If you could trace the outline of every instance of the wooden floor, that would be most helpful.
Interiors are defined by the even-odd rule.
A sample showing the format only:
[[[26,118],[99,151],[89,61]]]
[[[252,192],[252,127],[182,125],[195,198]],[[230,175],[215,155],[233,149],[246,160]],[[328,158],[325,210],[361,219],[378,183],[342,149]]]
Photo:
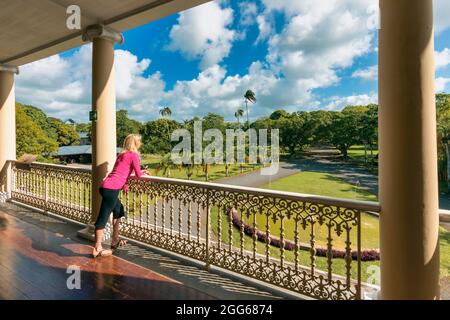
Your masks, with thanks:
[[[90,254],[92,249],[89,245],[78,243],[60,234],[45,230],[36,225],[22,221],[15,217],[0,211],[0,299],[7,299],[211,299],[211,296],[184,285],[175,280],[157,273],[115,256],[93,259]],[[67,286],[67,279],[74,273],[68,274],[66,269],[70,266],[76,266],[80,268],[80,279],[81,289],[70,290]]]

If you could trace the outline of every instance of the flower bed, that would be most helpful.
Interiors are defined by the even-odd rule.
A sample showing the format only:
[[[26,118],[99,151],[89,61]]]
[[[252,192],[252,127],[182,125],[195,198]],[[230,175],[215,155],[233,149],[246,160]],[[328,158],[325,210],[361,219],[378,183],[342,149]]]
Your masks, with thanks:
[[[252,237],[256,232],[257,240],[261,242],[266,243],[267,237],[266,233],[259,230],[247,224],[240,219],[235,209],[227,208],[226,207],[225,212],[232,223],[236,227],[240,230],[241,226],[243,225],[245,234]],[[378,249],[370,249],[366,250],[361,250],[361,261],[375,261],[380,260],[380,254]],[[344,259],[347,253],[343,250],[332,249],[332,258],[340,258]],[[296,246],[294,242],[290,240],[284,239],[284,249],[290,251],[296,250]],[[272,236],[269,236],[269,244],[280,248],[282,244],[280,238]],[[321,257],[327,257],[328,249],[326,248],[317,247],[315,250],[315,255]],[[309,251],[310,247],[303,245],[299,244],[299,250]],[[351,254],[352,260],[357,260],[357,251],[352,251]]]

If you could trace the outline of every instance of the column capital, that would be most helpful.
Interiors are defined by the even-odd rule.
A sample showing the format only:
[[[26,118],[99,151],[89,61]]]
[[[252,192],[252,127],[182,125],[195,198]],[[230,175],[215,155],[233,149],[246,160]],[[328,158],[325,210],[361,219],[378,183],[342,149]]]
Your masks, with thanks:
[[[0,63],[0,72],[8,72],[16,74],[19,74],[19,68],[16,66],[9,65]]]
[[[123,44],[124,40],[124,38],[122,34],[112,28],[105,26],[101,24],[95,24],[97,25],[93,25],[86,27],[83,33],[82,37],[83,41],[87,42],[91,42],[92,41],[96,38],[100,38],[109,40],[115,43]]]

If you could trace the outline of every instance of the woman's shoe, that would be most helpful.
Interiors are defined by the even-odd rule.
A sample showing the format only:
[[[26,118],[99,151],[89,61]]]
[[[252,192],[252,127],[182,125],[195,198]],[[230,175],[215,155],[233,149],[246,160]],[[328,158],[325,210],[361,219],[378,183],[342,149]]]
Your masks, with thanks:
[[[117,248],[125,246],[128,243],[127,240],[119,239],[118,241],[113,243],[112,241],[111,245],[111,249],[113,250],[116,250]]]
[[[93,251],[93,256],[94,258],[101,257],[110,256],[112,255],[112,251],[108,249],[102,249],[98,251],[95,247]]]

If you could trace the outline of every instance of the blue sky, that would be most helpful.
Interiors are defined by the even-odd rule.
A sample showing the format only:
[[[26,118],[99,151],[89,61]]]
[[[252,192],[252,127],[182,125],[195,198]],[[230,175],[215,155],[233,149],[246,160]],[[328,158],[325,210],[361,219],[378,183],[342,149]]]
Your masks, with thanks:
[[[258,100],[250,109],[251,119],[267,116],[274,110],[282,108],[290,111],[323,109],[338,110],[349,104],[377,103],[377,0],[301,0],[249,0],[239,1],[218,0],[125,32],[125,44],[116,47],[117,109],[127,109],[133,118],[143,121],[157,118],[160,106],[171,106],[174,119],[181,120],[213,112],[221,114],[228,120],[232,120],[235,110],[244,106],[242,95],[248,89],[255,90]],[[22,67],[17,83],[17,100],[43,108],[49,114],[63,119],[72,118],[78,121],[87,121],[90,107],[90,83],[91,45],[84,46]],[[450,12],[450,0],[435,0],[436,49],[437,67],[437,90],[450,92],[450,16],[443,13]]]

